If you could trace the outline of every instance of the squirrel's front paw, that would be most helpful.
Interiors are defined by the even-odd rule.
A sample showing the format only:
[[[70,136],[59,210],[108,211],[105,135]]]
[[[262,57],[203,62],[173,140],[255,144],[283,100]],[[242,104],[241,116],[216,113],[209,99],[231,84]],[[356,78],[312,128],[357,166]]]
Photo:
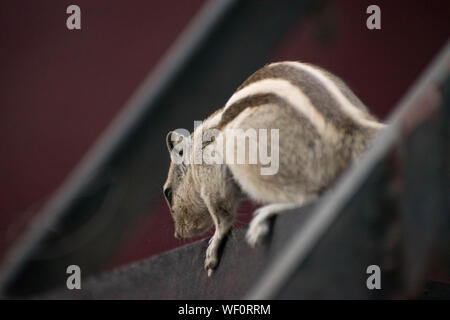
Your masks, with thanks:
[[[204,266],[205,270],[207,270],[208,274],[208,276],[212,276],[213,270],[217,267],[218,263],[218,247],[217,240],[213,237],[209,240],[209,245],[206,251],[205,265]]]
[[[255,219],[250,222],[250,224],[246,234],[246,239],[250,246],[255,247],[263,241],[269,232],[270,227],[268,221],[264,220]]]

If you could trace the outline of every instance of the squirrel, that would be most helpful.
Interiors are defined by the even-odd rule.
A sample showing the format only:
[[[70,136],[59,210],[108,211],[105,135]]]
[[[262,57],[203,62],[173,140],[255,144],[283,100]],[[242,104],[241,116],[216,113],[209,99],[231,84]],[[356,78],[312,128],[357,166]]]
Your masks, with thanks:
[[[212,114],[190,133],[186,130],[177,130],[169,132],[166,137],[167,147],[172,158],[167,179],[162,189],[173,219],[176,238],[188,238],[205,232],[214,226],[216,231],[209,241],[204,266],[209,277],[217,266],[219,261],[218,251],[234,222],[235,210],[241,200],[248,199],[265,205],[255,211],[246,234],[246,240],[252,246],[259,244],[270,231],[269,218],[286,210],[302,206],[314,200],[332,185],[337,179],[370,145],[377,133],[385,127],[366,107],[340,78],[318,66],[294,61],[286,61],[268,64],[254,73],[240,85],[224,106]],[[261,156],[264,148],[270,149],[273,163],[268,166]],[[240,160],[236,161],[234,151],[240,151],[253,144]],[[237,139],[238,143],[228,149],[224,145]],[[271,139],[267,139],[268,131],[272,131]]]

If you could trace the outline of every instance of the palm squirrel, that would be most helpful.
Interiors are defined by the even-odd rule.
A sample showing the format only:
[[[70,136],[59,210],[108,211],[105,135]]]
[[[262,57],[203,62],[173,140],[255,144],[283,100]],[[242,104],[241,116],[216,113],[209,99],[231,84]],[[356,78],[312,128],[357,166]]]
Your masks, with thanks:
[[[267,205],[256,210],[246,233],[247,242],[254,247],[269,233],[268,219],[284,210],[304,205],[316,198],[334,183],[341,173],[369,147],[375,135],[384,127],[346,85],[343,81],[326,70],[310,64],[286,61],[267,65],[252,74],[234,93],[225,105],[195,127],[193,132],[181,129],[169,132],[165,140],[172,159],[163,192],[173,218],[176,238],[186,238],[203,233],[214,225],[216,233],[211,237],[206,253],[205,268],[210,276],[219,263],[218,250],[234,222],[235,211],[241,199],[249,199]]]

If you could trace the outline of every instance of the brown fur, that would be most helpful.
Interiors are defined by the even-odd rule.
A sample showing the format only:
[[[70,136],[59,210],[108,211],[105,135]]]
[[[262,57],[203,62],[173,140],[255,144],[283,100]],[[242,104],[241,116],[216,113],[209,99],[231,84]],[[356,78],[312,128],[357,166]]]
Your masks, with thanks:
[[[214,224],[216,231],[210,242],[206,255],[205,266],[209,275],[218,263],[218,248],[233,224],[235,210],[240,200],[246,197],[262,203],[292,203],[300,205],[312,200],[332,185],[341,174],[367,149],[378,130],[356,122],[342,110],[340,105],[321,82],[310,75],[287,65],[269,65],[257,71],[240,86],[237,91],[261,79],[275,79],[279,78],[287,80],[308,97],[312,104],[337,134],[332,141],[323,138],[316,129],[313,123],[275,92],[271,92],[247,96],[230,105],[225,110],[221,109],[209,117],[203,129],[218,128],[223,130],[237,128],[244,129],[279,129],[279,170],[275,175],[260,175],[261,163],[253,164],[177,164],[171,163],[167,180],[164,186],[165,193],[171,188],[172,198],[167,200],[174,221],[176,237],[189,237],[204,232]],[[374,117],[367,112],[365,107],[339,78],[323,71],[352,103],[362,111],[365,118],[375,121]],[[172,132],[167,136],[169,153],[175,147],[170,141],[179,141],[181,137]],[[218,122],[212,123],[213,116],[219,111],[223,112]],[[214,140],[202,145],[204,147],[215,146]],[[223,133],[226,141],[228,135]]]

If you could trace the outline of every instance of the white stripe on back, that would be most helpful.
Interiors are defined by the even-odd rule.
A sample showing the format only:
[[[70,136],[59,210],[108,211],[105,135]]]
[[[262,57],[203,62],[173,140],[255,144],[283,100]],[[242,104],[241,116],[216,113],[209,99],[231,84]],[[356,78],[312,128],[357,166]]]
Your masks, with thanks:
[[[314,126],[320,135],[331,140],[335,140],[338,136],[335,129],[317,110],[306,95],[297,87],[293,85],[288,81],[283,79],[264,79],[256,82],[252,83],[238,91],[229,99],[225,106],[224,110],[225,110],[240,99],[258,94],[275,94],[296,108]]]
[[[350,102],[340,90],[334,82],[325,75],[319,70],[309,65],[298,62],[292,61],[288,61],[284,62],[280,62],[271,64],[270,66],[279,65],[288,65],[309,73],[322,83],[327,90],[334,96],[337,101],[342,108],[343,113],[344,112],[352,119],[356,122],[364,126],[374,128],[380,128],[384,127],[384,125],[375,121],[366,118],[364,112]]]

